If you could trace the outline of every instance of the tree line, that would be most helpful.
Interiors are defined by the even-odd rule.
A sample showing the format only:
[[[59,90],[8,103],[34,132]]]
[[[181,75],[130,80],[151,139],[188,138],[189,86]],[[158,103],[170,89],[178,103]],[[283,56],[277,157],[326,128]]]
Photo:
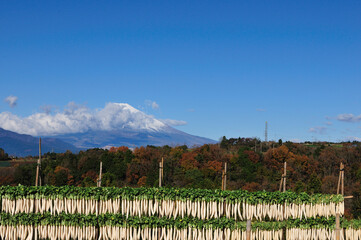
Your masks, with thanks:
[[[227,179],[227,190],[242,189],[250,191],[278,191],[284,162],[287,161],[287,189],[297,192],[320,193],[336,193],[340,162],[345,163],[345,194],[355,196],[347,205],[348,215],[356,218],[361,217],[361,144],[357,142],[333,143],[321,142],[313,143],[271,142],[263,142],[255,138],[229,138],[223,137],[219,144],[209,144],[196,147],[178,146],[174,147],[166,146],[159,147],[153,146],[140,147],[133,149],[126,147],[113,147],[109,149],[91,149],[75,154],[69,151],[62,153],[47,153],[42,156],[41,171],[42,184],[61,186],[61,185],[96,186],[99,173],[100,160],[103,167],[102,186],[113,186],[117,187],[130,186],[134,187],[147,186],[158,186],[158,169],[160,160],[164,158],[164,175],[163,186],[168,187],[203,188],[213,189],[221,188],[223,167],[225,162],[228,162]],[[15,170],[12,178],[0,179],[0,184],[18,185],[16,184],[34,185],[36,163],[19,164],[14,165]]]

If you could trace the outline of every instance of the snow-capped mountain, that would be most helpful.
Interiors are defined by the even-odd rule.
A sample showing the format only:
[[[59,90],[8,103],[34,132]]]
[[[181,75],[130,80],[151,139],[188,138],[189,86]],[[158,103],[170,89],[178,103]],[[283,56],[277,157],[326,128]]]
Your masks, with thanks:
[[[160,146],[165,145],[175,146],[176,145],[189,145],[187,146],[202,145],[208,143],[214,143],[217,141],[201,137],[191,135],[176,129],[157,119],[125,103],[107,103],[103,109],[92,110],[84,106],[71,103],[62,111],[54,114],[46,113],[36,113],[24,118],[19,117],[8,112],[4,112],[0,113],[0,127],[12,132],[34,136],[49,137],[59,139],[65,142],[75,146],[82,149],[98,147],[99,148],[106,148],[112,146],[127,146],[132,147],[150,145]]]
[[[70,143],[79,148],[92,148],[97,147],[101,148],[113,146],[121,146],[123,145],[131,147],[150,145],[160,146],[165,145],[175,146],[176,145],[189,145],[187,146],[201,145],[209,143],[214,143],[217,141],[201,137],[191,135],[176,129],[149,115],[125,103],[113,103],[107,105],[104,109],[99,111],[96,118],[98,122],[98,127],[90,129],[84,132],[59,135],[54,136],[56,137]]]

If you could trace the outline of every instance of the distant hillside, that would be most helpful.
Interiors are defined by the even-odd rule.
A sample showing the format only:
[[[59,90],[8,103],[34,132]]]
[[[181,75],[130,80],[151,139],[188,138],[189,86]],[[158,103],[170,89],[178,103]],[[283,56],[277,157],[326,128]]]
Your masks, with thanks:
[[[25,134],[20,134],[0,128],[0,148],[2,148],[11,156],[16,156],[21,157],[30,155],[34,156],[38,155],[39,151],[39,139]],[[42,138],[42,153],[50,152],[54,152],[58,153],[65,152],[69,150],[73,152],[77,152],[80,150],[71,144],[55,138]]]
[[[186,145],[191,147],[194,146],[198,146],[211,143],[217,143],[213,140],[188,134],[170,127],[168,127],[160,131],[151,131],[141,130],[137,131],[133,130],[125,129],[113,131],[90,131],[83,133],[60,135],[54,136],[57,138],[70,143],[79,148],[105,148],[113,146],[122,146],[135,147],[151,145],[157,146],[170,145],[168,146]]]

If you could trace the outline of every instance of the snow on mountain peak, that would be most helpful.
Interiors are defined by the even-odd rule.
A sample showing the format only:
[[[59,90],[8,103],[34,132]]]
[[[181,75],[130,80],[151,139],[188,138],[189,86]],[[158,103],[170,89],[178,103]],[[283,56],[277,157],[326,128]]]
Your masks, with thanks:
[[[63,112],[59,112],[55,114],[37,113],[31,115],[23,118],[8,112],[4,112],[0,113],[0,127],[14,132],[36,136],[49,136],[72,133],[79,133],[91,130],[114,130],[127,129],[136,130],[159,131],[166,130],[168,126],[162,122],[149,115],[148,115],[126,103],[107,103],[104,108],[96,110],[92,110],[85,106],[73,103],[69,103]]]
[[[158,120],[153,117],[146,114],[128,104],[124,103],[107,103],[105,108],[97,112],[98,119],[101,121],[102,130],[110,130],[122,128],[127,128],[141,130],[159,131],[167,125]]]

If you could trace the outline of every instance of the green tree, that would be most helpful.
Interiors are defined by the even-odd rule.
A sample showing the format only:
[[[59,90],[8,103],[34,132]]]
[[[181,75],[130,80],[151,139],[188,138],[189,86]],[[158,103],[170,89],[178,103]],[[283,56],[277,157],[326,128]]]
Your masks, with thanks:
[[[4,161],[9,160],[9,156],[8,155],[4,150],[5,149],[0,148],[0,161]]]
[[[20,164],[15,170],[14,176],[14,180],[15,184],[20,184],[28,186],[34,185],[35,181],[36,164]]]
[[[307,191],[309,194],[320,193],[321,193],[321,187],[322,183],[320,179],[318,177],[316,173],[312,173],[310,177],[310,179],[307,186]]]

